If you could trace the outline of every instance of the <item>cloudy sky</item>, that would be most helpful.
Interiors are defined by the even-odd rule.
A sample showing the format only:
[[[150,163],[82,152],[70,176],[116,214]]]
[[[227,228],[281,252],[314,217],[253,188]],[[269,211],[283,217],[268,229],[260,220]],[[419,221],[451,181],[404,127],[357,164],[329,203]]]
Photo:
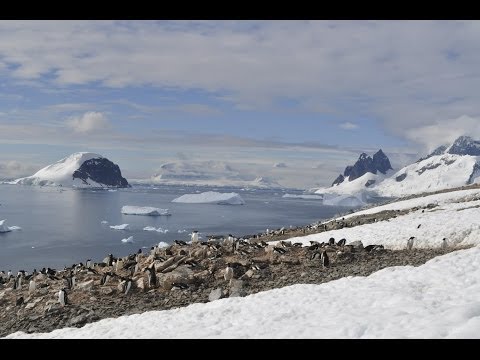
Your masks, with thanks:
[[[305,188],[330,184],[346,165],[353,163],[362,151],[371,154],[382,147],[396,169],[464,133],[480,139],[480,21],[0,21],[0,177],[15,177],[29,174],[48,164],[77,151],[97,152],[118,163],[127,178],[146,178],[156,173],[163,163],[219,160],[241,172],[273,178],[283,185]]]

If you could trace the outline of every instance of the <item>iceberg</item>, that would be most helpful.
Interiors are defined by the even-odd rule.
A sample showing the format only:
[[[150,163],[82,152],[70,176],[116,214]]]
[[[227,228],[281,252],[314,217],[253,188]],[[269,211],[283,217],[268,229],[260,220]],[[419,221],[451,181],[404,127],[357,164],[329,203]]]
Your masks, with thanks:
[[[17,226],[9,226],[11,227],[5,225],[6,220],[4,219],[5,220],[0,220],[0,233],[4,233],[13,231],[17,230],[21,230],[21,227]]]
[[[167,216],[171,215],[171,214],[168,209],[163,209],[152,207],[129,206],[128,206],[123,206],[121,210],[122,214],[129,215],[137,215],[156,216],[160,216],[162,215]]]
[[[120,230],[129,230],[130,228],[129,229],[129,224],[122,224],[120,225],[116,225],[110,226],[111,229]]]
[[[133,236],[130,236],[130,237],[122,239],[121,242],[124,243],[131,243],[135,242],[133,240]]]
[[[242,205],[246,203],[238,193],[222,193],[210,191],[198,194],[186,194],[179,197],[171,201],[173,202],[182,203],[204,203],[224,205]]]
[[[161,233],[166,233],[170,230],[167,229],[164,229],[160,227],[158,228],[156,228],[151,226],[147,226],[142,229],[145,231],[153,231]]]

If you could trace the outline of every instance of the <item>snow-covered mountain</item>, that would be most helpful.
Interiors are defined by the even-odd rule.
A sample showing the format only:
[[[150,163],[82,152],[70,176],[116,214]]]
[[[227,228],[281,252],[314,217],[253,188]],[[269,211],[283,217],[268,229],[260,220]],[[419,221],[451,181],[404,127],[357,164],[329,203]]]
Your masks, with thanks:
[[[87,187],[117,187],[121,188],[130,186],[125,178],[121,174],[120,167],[106,158],[98,154],[86,152],[78,152],[71,155],[43,168],[31,176],[17,179],[11,182],[12,184],[50,186]]]
[[[375,162],[375,157],[381,150],[371,158],[362,153],[354,166],[347,166],[344,173],[336,179],[331,187],[316,189],[312,192],[319,194],[328,194],[355,197],[360,201],[366,201],[373,196],[398,197],[424,192],[428,192],[467,185],[480,181],[480,142],[466,136],[461,136],[449,145],[442,145],[426,156],[421,158],[415,163],[408,165],[397,171],[390,171],[391,167],[387,157],[382,152]]]

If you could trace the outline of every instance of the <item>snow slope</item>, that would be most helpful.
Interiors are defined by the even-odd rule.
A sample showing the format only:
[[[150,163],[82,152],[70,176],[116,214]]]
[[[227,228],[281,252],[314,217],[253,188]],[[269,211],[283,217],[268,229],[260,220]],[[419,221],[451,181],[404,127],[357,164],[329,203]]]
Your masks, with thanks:
[[[233,205],[242,205],[246,203],[238,193],[222,193],[210,191],[198,194],[186,194],[179,197],[171,201],[173,202],[184,203],[208,203],[226,205],[224,204]]]
[[[372,186],[372,190],[383,196],[401,196],[463,186],[475,182],[479,180],[480,172],[472,175],[479,160],[477,156],[448,154],[449,153],[430,157],[422,161],[408,165],[380,183]],[[405,179],[398,181],[397,178],[400,179],[403,175]]]
[[[80,328],[68,328],[42,334],[28,334],[20,332],[12,334],[6,338],[480,338],[480,248],[475,248],[455,252],[433,259],[418,268],[410,266],[386,268],[367,277],[349,277],[319,285],[301,284],[263,292],[245,297],[222,299],[205,304],[194,304],[187,307],[163,311],[151,311],[139,314],[103,320]]]
[[[12,182],[12,184],[31,185],[38,185],[42,186],[46,185],[50,185],[78,187],[86,187],[82,180],[78,178],[73,179],[72,175],[85,161],[96,158],[104,158],[101,155],[87,152],[78,152],[71,155],[43,168],[31,176],[17,179]],[[91,187],[103,187],[103,185],[90,180]]]

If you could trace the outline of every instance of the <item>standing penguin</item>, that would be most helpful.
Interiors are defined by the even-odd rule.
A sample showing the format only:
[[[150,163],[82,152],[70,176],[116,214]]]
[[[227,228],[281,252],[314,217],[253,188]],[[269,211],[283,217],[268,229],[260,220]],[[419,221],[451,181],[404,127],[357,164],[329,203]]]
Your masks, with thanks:
[[[191,242],[194,243],[195,243],[199,241],[198,232],[197,230],[194,230],[191,235]]]
[[[324,268],[328,267],[330,263],[329,258],[326,251],[323,251],[321,255],[321,258],[322,264]]]
[[[130,279],[128,279],[125,284],[124,289],[125,289],[124,291],[124,295],[127,295],[130,290],[132,286],[132,280]]]
[[[106,285],[109,280],[111,276],[111,273],[110,272],[106,272],[102,277],[100,283],[102,285]]]
[[[407,242],[407,250],[412,250],[414,242],[415,236],[414,238],[413,236],[409,238]]]
[[[88,268],[92,268],[92,264],[93,266],[91,259],[87,259],[86,262],[86,267]]]
[[[148,278],[148,286],[151,287],[156,287],[157,281],[155,269],[154,267],[148,267],[144,270],[147,272]]]
[[[29,283],[29,290],[28,290],[30,294],[34,292],[36,288],[36,283],[34,279],[32,278]]]
[[[68,300],[67,293],[65,288],[63,288],[59,291],[58,295],[59,303],[63,306],[69,305],[68,304]]]
[[[335,240],[332,236],[329,240],[328,244],[332,246],[335,245]]]
[[[233,268],[232,268],[230,263],[227,263],[227,266],[224,271],[224,279],[227,281],[231,280],[233,277],[234,273]]]
[[[442,249],[445,250],[447,249],[448,244],[446,238],[443,238],[442,241]]]

